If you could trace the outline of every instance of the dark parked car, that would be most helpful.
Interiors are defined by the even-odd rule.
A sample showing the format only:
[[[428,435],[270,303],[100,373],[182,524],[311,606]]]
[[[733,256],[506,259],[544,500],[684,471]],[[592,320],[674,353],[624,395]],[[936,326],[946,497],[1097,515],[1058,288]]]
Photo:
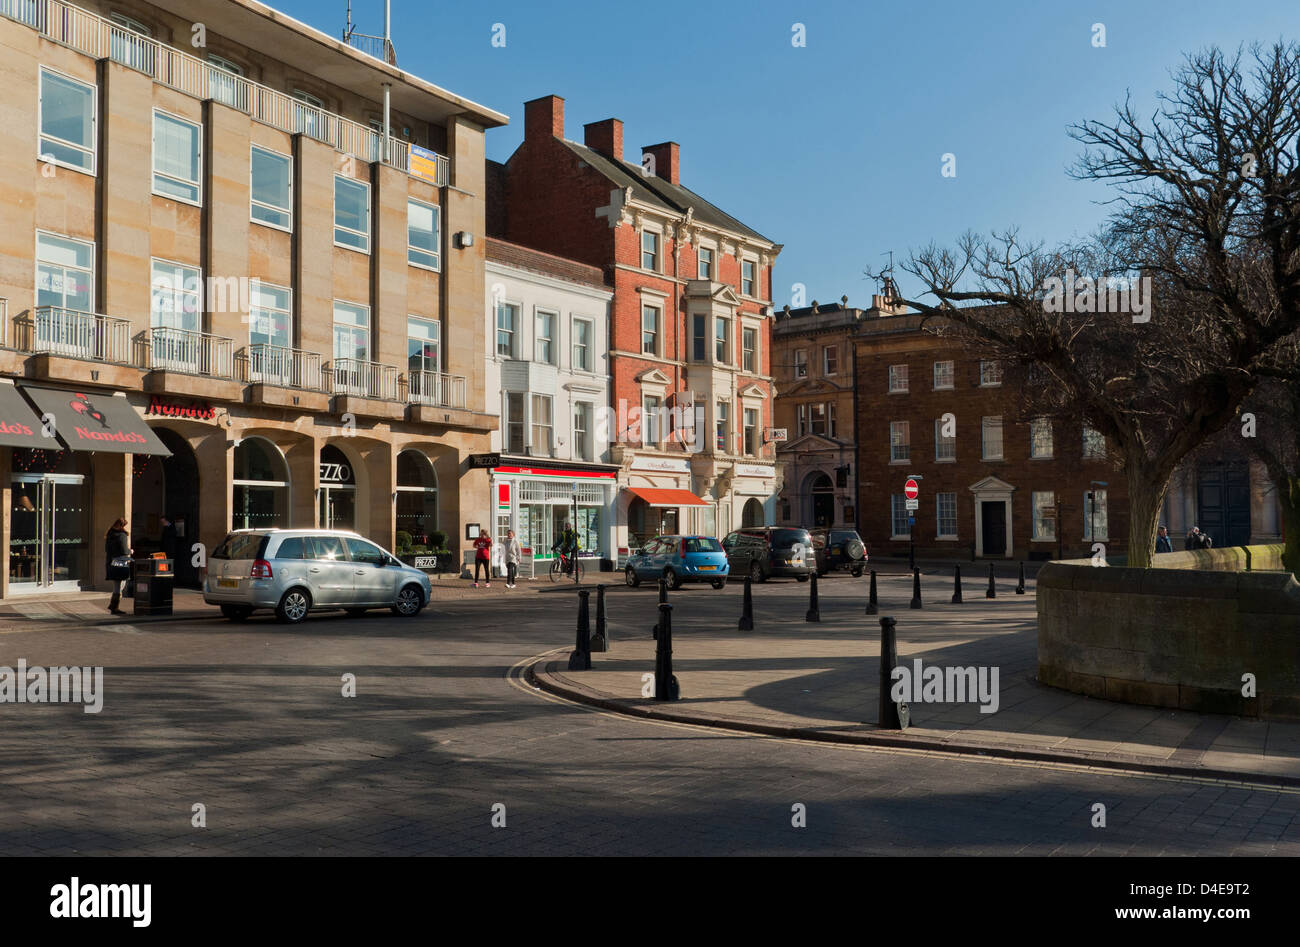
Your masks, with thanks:
[[[787,576],[806,582],[815,569],[812,538],[807,529],[783,527],[756,527],[742,529],[727,535],[722,544],[730,564],[731,575],[738,579],[748,574],[756,582],[762,582],[773,576]]]
[[[869,557],[863,541],[856,530],[835,528],[816,528],[810,530],[818,575],[824,575],[833,570],[850,572],[855,578],[862,575]]]

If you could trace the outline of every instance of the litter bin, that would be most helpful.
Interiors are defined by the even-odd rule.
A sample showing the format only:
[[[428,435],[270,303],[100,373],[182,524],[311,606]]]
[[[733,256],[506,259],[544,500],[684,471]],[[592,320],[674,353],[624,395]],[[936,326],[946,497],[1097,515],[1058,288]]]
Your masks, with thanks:
[[[173,615],[174,564],[173,560],[164,558],[151,558],[134,561],[134,614],[139,616]]]

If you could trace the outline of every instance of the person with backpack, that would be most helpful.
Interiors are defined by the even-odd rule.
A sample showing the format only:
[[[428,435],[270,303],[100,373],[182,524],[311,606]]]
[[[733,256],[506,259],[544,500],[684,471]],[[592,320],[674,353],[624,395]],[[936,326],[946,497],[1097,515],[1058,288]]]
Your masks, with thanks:
[[[490,588],[491,569],[490,554],[492,541],[487,531],[481,531],[474,541],[475,557],[474,587],[478,589],[478,580],[481,569],[485,574],[486,578],[486,587]]]

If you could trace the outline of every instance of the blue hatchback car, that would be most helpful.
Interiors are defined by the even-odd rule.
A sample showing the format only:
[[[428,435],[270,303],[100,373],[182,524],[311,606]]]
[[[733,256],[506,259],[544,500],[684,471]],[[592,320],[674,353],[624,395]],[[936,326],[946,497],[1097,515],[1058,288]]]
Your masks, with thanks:
[[[651,538],[628,559],[625,572],[627,586],[636,587],[643,581],[656,581],[663,577],[670,588],[677,589],[685,582],[708,582],[717,590],[725,585],[729,569],[728,560],[720,542],[715,537],[667,535]]]

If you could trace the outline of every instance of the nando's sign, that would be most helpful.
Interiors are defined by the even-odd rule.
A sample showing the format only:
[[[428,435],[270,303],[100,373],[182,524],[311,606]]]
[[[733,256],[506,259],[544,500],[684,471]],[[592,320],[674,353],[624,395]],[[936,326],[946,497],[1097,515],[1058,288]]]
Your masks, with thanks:
[[[197,420],[214,420],[216,416],[216,409],[210,404],[206,402],[180,402],[167,399],[154,395],[151,399],[145,411],[146,415]]]

